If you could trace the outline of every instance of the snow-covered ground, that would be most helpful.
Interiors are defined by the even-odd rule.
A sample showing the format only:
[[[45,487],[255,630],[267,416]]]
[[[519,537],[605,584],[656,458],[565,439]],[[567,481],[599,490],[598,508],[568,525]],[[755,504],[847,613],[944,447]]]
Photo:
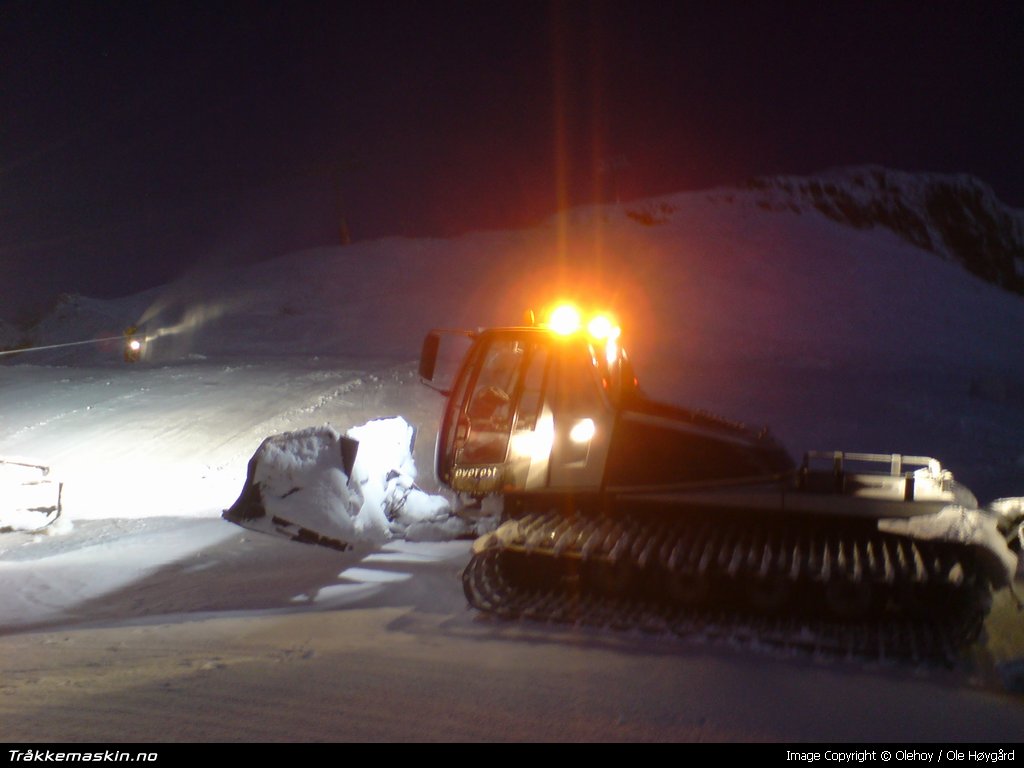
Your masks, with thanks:
[[[41,325],[34,342],[50,344],[117,335],[134,323],[149,340],[142,363],[124,364],[117,340],[0,358],[0,454],[33,457],[51,465],[65,483],[65,524],[48,535],[9,534],[0,540],[0,729],[7,740],[601,739],[1018,741],[1024,730],[1023,676],[1024,620],[1000,594],[989,622],[988,642],[963,670],[921,672],[884,665],[828,662],[631,633],[493,623],[467,611],[458,575],[469,554],[469,541],[405,541],[398,532],[379,550],[341,553],[262,536],[219,519],[243,489],[248,460],[266,436],[326,424],[341,433],[380,417],[400,416],[415,428],[416,481],[432,494],[431,461],[441,398],[417,383],[414,360],[428,328],[518,323],[524,310],[570,293],[617,311],[642,382],[651,395],[771,428],[793,454],[831,448],[937,456],[984,501],[1024,494],[1024,301],[881,229],[851,229],[812,209],[771,210],[752,192],[715,190],[614,207],[581,209],[526,231],[475,233],[451,240],[391,239],[297,253],[245,268],[190,275],[175,284],[115,302],[69,296]]]

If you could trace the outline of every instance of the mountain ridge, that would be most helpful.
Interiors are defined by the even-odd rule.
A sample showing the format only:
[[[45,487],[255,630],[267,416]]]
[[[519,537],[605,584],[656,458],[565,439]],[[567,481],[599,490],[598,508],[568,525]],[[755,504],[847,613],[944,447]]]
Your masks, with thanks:
[[[972,274],[1014,293],[1024,295],[1024,212],[1003,204],[988,184],[970,174],[946,174],[898,171],[875,165],[836,168],[805,176],[786,175],[754,177],[739,185],[739,190],[754,193],[757,206],[769,210],[799,213],[810,207],[835,221],[860,230],[878,226],[887,228],[909,243],[961,264]]]

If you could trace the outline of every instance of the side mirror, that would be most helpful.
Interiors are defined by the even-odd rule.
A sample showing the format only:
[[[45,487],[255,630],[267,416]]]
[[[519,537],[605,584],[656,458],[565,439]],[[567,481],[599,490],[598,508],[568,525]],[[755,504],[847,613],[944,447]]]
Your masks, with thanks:
[[[456,376],[476,334],[470,331],[460,330],[435,329],[430,331],[424,339],[422,346],[418,372],[422,383],[447,397],[450,393]]]
[[[419,375],[422,381],[426,384],[432,383],[434,377],[438,353],[440,346],[440,335],[438,331],[431,331],[424,339],[421,351],[419,366]]]

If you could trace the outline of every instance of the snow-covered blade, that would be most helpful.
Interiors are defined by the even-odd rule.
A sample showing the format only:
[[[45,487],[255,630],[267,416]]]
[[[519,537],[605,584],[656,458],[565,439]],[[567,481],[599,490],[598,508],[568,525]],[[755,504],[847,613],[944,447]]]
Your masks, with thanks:
[[[237,501],[222,514],[225,519],[248,528],[305,542],[322,544],[341,550],[349,549],[357,539],[352,510],[358,510],[357,492],[350,487],[349,480],[358,446],[356,441],[341,436],[330,427],[320,427],[266,438],[249,461],[245,486]]]
[[[0,533],[17,531],[38,532],[53,524],[61,515],[62,483],[50,477],[50,467],[26,460],[0,458]]]
[[[394,537],[429,539],[446,539],[462,533],[463,523],[453,516],[446,498],[427,494],[415,484],[416,471],[411,457],[415,430],[400,417],[373,420],[342,435],[328,425],[272,436],[265,439],[249,462],[245,487],[236,502],[222,514],[225,519],[253,530],[342,550],[377,547]]]

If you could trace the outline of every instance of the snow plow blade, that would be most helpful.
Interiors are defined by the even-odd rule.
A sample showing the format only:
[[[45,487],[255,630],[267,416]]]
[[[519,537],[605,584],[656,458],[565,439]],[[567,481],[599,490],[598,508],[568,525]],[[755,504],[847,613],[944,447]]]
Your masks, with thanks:
[[[395,537],[451,536],[464,532],[463,524],[453,516],[450,503],[442,496],[431,495],[415,484],[416,469],[412,458],[416,429],[399,416],[372,419],[364,425],[352,427],[343,435],[327,424],[265,438],[249,462],[245,487],[236,501],[221,517],[245,528],[300,542],[329,547],[339,551],[376,549]]]
[[[341,551],[352,550],[353,546],[339,520],[332,520],[330,503],[318,505],[323,511],[322,519],[313,520],[303,513],[303,504],[290,504],[288,499],[324,491],[315,487],[315,477],[333,469],[343,473],[342,485],[346,485],[352,474],[359,441],[338,434],[329,428],[312,428],[301,432],[280,434],[266,438],[249,461],[244,489],[233,505],[221,514],[224,519],[248,529],[304,543],[321,545]],[[294,471],[282,474],[273,470],[281,464],[280,457],[295,454]],[[317,473],[310,475],[308,466],[317,466]],[[304,459],[307,467],[301,466]]]
[[[50,467],[21,459],[0,459],[0,491],[2,498],[0,509],[0,533],[19,531],[33,533],[41,531],[51,525],[60,517],[62,510],[62,483],[50,477]]]

